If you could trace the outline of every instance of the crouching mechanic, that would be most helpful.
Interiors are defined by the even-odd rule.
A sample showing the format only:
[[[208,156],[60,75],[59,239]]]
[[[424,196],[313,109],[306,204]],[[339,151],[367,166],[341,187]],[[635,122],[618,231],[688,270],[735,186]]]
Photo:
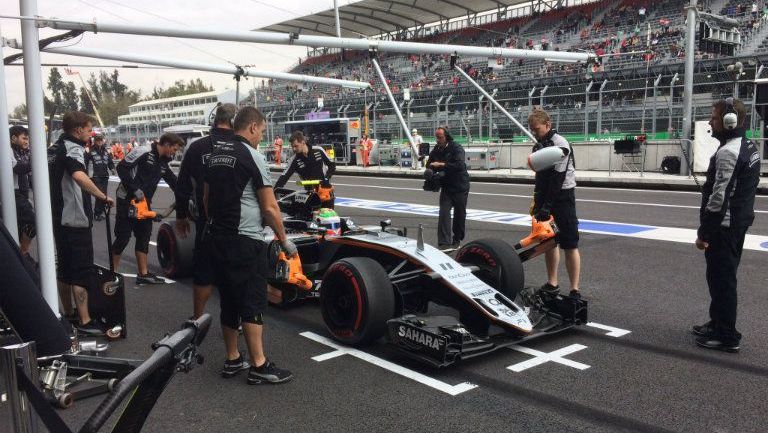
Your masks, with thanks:
[[[559,162],[549,169],[537,172],[535,178],[534,201],[531,215],[539,221],[548,221],[552,215],[559,230],[556,238],[560,248],[564,250],[567,271],[571,287],[570,296],[575,298],[580,297],[579,287],[580,271],[580,255],[578,249],[579,234],[575,203],[575,167],[573,153],[567,140],[553,129],[550,116],[544,110],[536,109],[530,115],[528,121],[530,130],[538,140],[533,149],[534,152],[549,146],[558,146],[567,150],[568,157]],[[547,272],[547,281],[541,288],[542,292],[557,294],[559,290],[558,279],[559,249],[555,248],[546,252],[545,257]]]
[[[702,192],[700,223],[697,234],[696,246],[705,252],[707,282],[711,299],[709,310],[710,319],[707,323],[693,327],[693,333],[699,337],[696,342],[700,347],[737,353],[742,335],[736,330],[737,310],[737,272],[747,231],[754,221],[754,202],[760,174],[760,153],[754,143],[746,138],[745,122],[747,111],[743,102],[730,98],[713,104],[710,123],[713,137],[719,140],[720,146],[711,158]]]
[[[190,231],[189,215],[194,219],[196,232],[193,256],[194,265],[193,274],[193,317],[197,318],[202,315],[212,290],[213,271],[210,262],[208,242],[204,238],[205,218],[203,206],[203,187],[205,179],[205,171],[207,162],[213,150],[223,144],[232,141],[234,134],[232,130],[232,122],[237,110],[236,105],[227,103],[217,107],[213,127],[208,135],[191,143],[186,150],[182,161],[175,193],[176,197],[176,227],[180,237],[186,237]],[[192,199],[192,207],[187,205]]]
[[[51,201],[53,218],[53,231],[57,257],[57,278],[60,284],[60,291],[65,314],[71,314],[71,298],[73,293],[80,321],[79,331],[90,334],[101,334],[103,330],[89,315],[87,289],[95,289],[95,280],[92,238],[92,217],[91,196],[105,202],[108,207],[115,203],[93,183],[86,173],[85,164],[85,145],[92,133],[92,120],[87,114],[80,112],[68,112],[63,115],[62,126],[64,132],[56,142],[47,149],[50,178]]]
[[[317,146],[314,147],[306,143],[304,134],[300,131],[294,131],[290,138],[290,144],[294,154],[284,172],[278,179],[273,188],[282,188],[287,182],[294,172],[298,173],[302,180],[317,180],[321,181],[320,187],[318,191],[322,201],[321,206],[327,208],[333,208],[334,202],[330,180],[335,172],[335,164],[321,147]]]
[[[135,254],[138,268],[136,282],[140,284],[163,284],[164,280],[148,271],[147,257],[153,219],[142,219],[140,215],[131,215],[132,201],[139,202],[146,200],[146,205],[150,205],[158,184],[162,177],[174,192],[176,188],[176,176],[171,170],[168,164],[184,142],[180,137],[172,133],[165,133],[160,138],[159,143],[148,146],[136,146],[116,167],[120,182],[117,191],[117,206],[114,232],[116,236],[112,246],[112,260],[114,269],[118,272],[121,255],[128,243],[132,232],[135,237]]]
[[[214,281],[220,292],[220,317],[226,354],[222,377],[229,378],[250,367],[247,384],[284,383],[293,378],[292,373],[278,367],[266,358],[263,347],[263,314],[267,305],[267,249],[265,226],[269,226],[287,254],[292,257],[297,254],[296,246],[287,238],[282,223],[280,210],[271,187],[271,181],[264,157],[257,149],[266,128],[266,119],[260,111],[252,107],[243,107],[236,115],[233,125],[235,136],[232,142],[220,146],[214,150],[208,162],[204,195],[211,237],[210,249],[215,275]],[[241,323],[251,363],[244,360],[238,349],[238,327]]]

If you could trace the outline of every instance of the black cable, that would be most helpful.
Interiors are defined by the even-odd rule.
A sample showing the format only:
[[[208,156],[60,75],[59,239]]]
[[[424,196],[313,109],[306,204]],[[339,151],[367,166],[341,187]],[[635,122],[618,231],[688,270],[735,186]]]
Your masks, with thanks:
[[[691,160],[690,159],[689,154],[683,145],[683,141],[681,139],[680,143],[680,147],[688,166],[689,172],[692,176],[696,184],[700,191],[702,190],[702,186],[699,181],[693,169],[693,165]]]

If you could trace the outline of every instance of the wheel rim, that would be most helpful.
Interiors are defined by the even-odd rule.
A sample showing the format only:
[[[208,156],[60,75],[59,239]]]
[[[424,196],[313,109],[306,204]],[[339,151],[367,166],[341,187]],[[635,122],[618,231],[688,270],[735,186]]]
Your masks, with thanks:
[[[359,284],[355,277],[337,271],[326,276],[321,289],[324,309],[326,313],[329,327],[337,333],[341,335],[352,335],[360,326],[362,318],[362,301],[360,297]]]

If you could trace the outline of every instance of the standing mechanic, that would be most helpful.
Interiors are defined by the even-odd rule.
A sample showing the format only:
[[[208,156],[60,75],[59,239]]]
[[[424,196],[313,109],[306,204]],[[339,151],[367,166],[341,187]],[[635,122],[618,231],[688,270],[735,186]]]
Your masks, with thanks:
[[[528,121],[530,130],[539,142],[534,145],[533,151],[552,146],[562,147],[569,156],[549,169],[537,172],[535,176],[534,201],[531,214],[538,221],[548,221],[552,215],[560,233],[556,234],[559,247],[564,250],[566,266],[571,288],[570,296],[576,298],[580,297],[579,287],[580,275],[580,254],[578,248],[579,234],[575,203],[575,162],[572,150],[567,140],[553,129],[550,116],[544,110],[536,109],[530,115]],[[555,248],[546,252],[545,257],[547,272],[547,281],[539,290],[551,294],[559,293],[558,276],[558,269],[560,257],[559,249]]]
[[[91,135],[93,121],[87,114],[77,111],[64,113],[62,124],[64,132],[54,144],[47,149],[48,155],[53,222],[53,230],[57,256],[57,272],[65,314],[71,313],[71,297],[73,293],[81,326],[77,328],[84,333],[99,334],[104,332],[90,317],[88,307],[88,289],[96,289],[93,270],[92,219],[91,196],[111,207],[115,202],[99,189],[86,174],[85,163],[85,146]]]
[[[96,135],[93,139],[93,144],[85,155],[86,169],[91,165],[91,180],[103,193],[107,194],[107,191],[110,173],[114,173],[115,167],[110,153],[107,149],[104,143],[104,137],[101,135]],[[94,218],[97,222],[103,220],[106,216],[104,203],[101,201],[96,201],[94,208]]]
[[[145,217],[138,209],[145,205],[148,209],[158,185],[162,177],[174,192],[176,188],[176,177],[168,165],[178,150],[184,143],[180,137],[172,133],[165,133],[160,138],[159,143],[148,146],[136,146],[117,166],[117,171],[120,181],[117,191],[117,207],[114,232],[116,236],[112,246],[112,258],[114,270],[118,271],[121,255],[133,233],[136,237],[135,252],[138,270],[136,280],[137,284],[156,284],[165,283],[164,279],[148,272],[147,257],[153,219]]]
[[[29,254],[32,240],[36,236],[35,214],[33,206],[29,199],[29,192],[31,189],[31,156],[29,148],[29,137],[28,130],[22,126],[11,126],[9,132],[13,157],[16,163],[13,167],[14,189],[16,205],[17,221],[20,236],[19,241],[21,253],[25,259],[31,259]]]
[[[290,138],[290,142],[294,155],[283,174],[280,176],[274,186],[274,188],[282,188],[287,182],[294,172],[298,173],[302,180],[317,180],[321,181],[319,193],[323,201],[322,207],[333,208],[334,202],[330,180],[335,172],[335,164],[329,157],[322,147],[318,146],[311,146],[306,143],[304,134],[300,131],[294,131]]]
[[[267,244],[265,226],[269,226],[287,254],[292,257],[297,254],[296,246],[287,238],[282,222],[280,210],[271,187],[271,181],[264,157],[257,149],[266,128],[266,119],[260,111],[252,107],[244,107],[238,112],[233,125],[235,136],[232,142],[220,146],[214,150],[208,162],[204,195],[211,235],[211,258],[214,265],[216,284],[220,291],[221,322],[226,355],[222,376],[228,378],[250,367],[247,384],[282,383],[292,380],[292,373],[278,367],[266,358],[263,347],[263,314],[267,304]],[[250,365],[238,350],[238,327],[241,323],[250,356]]]
[[[428,167],[442,177],[441,182],[438,239],[438,248],[443,249],[453,249],[458,248],[465,235],[466,208],[470,186],[470,180],[466,165],[464,149],[454,141],[447,128],[442,126],[437,128],[435,133],[436,145],[428,157],[429,162]],[[453,207],[453,221],[451,221],[451,211]]]
[[[706,277],[711,298],[709,311],[710,321],[702,325],[694,326],[692,332],[699,337],[696,342],[700,347],[736,353],[739,349],[741,334],[736,330],[737,307],[737,273],[746,233],[754,220],[754,201],[759,180],[760,156],[757,146],[747,139],[745,130],[746,108],[740,100],[729,98],[715,103],[713,107],[710,122],[713,137],[719,140],[720,146],[710,160],[702,193],[702,200],[696,246],[705,251]]]
[[[180,170],[175,193],[176,207],[176,227],[180,237],[186,237],[190,231],[189,215],[195,222],[195,241],[193,257],[194,264],[193,277],[193,306],[194,318],[198,318],[204,312],[205,306],[212,292],[213,272],[210,262],[208,243],[204,241],[205,216],[203,206],[203,187],[205,180],[205,171],[208,159],[215,148],[232,140],[234,136],[232,129],[232,121],[237,111],[237,106],[228,103],[218,107],[215,114],[214,123],[208,136],[199,139],[190,144],[184,155]]]

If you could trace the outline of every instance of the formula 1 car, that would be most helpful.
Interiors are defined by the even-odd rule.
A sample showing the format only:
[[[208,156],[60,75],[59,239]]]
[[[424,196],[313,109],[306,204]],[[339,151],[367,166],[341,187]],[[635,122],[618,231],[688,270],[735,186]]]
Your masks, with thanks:
[[[524,341],[562,331],[587,322],[587,301],[543,293],[524,286],[523,262],[556,247],[555,236],[557,229],[553,221],[541,222],[533,220],[533,232],[514,246],[500,239],[479,239],[466,244],[457,251],[454,258],[423,241],[423,227],[419,227],[416,240],[407,236],[407,230],[393,228],[389,220],[381,221],[379,226],[358,227],[348,218],[341,218],[327,210],[319,209],[320,199],[308,183],[305,191],[276,190],[286,229],[300,252],[297,258],[289,259],[283,255],[277,242],[270,244],[270,260],[275,271],[267,280],[278,293],[270,300],[285,305],[306,298],[319,298],[323,319],[333,338],[348,345],[361,346],[387,335],[389,342],[405,354],[429,365],[441,367]],[[438,315],[429,314],[436,309],[444,311]]]

